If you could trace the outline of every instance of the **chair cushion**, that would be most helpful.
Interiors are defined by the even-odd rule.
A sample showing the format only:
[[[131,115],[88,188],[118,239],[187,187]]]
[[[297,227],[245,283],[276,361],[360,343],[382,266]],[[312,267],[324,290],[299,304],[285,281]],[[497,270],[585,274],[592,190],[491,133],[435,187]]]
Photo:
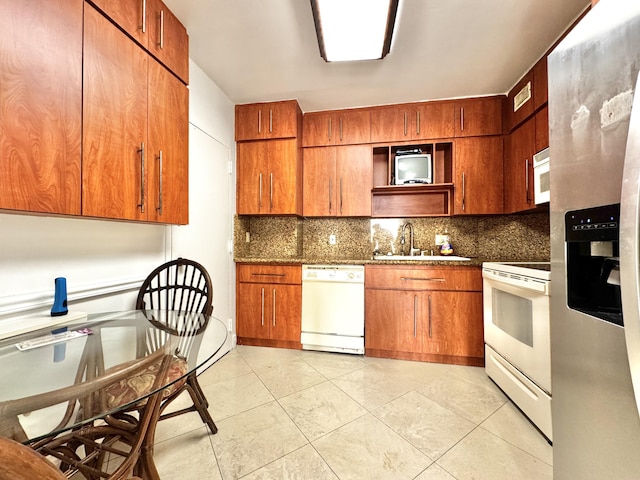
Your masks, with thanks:
[[[158,361],[136,374],[106,387],[105,392],[106,401],[109,408],[115,408],[119,406],[133,402],[138,398],[148,394],[151,390],[155,381],[160,365],[160,361]],[[167,373],[167,383],[174,381],[178,378],[185,377],[166,388],[162,393],[163,398],[170,396],[184,385],[186,381],[187,365],[186,361],[177,357],[173,357]],[[146,402],[146,398],[137,404],[143,406]]]

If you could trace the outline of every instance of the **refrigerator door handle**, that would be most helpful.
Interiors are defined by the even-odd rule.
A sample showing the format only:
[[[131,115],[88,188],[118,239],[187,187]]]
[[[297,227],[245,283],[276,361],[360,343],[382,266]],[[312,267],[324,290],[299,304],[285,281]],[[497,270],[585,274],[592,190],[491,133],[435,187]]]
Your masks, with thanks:
[[[620,268],[622,307],[624,323],[625,338],[636,403],[640,411],[640,283],[639,261],[640,191],[640,92],[640,74],[636,85],[629,127],[625,156],[621,194],[620,227]]]

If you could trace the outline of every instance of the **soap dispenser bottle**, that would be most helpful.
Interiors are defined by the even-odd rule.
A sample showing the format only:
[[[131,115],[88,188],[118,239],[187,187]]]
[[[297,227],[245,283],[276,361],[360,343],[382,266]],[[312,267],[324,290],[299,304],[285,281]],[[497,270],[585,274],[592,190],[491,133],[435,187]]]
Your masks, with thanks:
[[[443,236],[443,242],[440,248],[440,253],[445,256],[452,255],[453,253],[453,248],[450,241],[450,237],[447,229],[445,229],[445,232]]]

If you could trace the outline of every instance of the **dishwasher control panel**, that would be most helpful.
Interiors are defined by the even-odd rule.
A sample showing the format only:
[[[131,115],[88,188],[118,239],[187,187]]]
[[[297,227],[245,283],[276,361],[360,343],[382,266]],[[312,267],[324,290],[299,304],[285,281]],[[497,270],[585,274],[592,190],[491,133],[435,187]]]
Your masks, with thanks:
[[[308,281],[338,282],[347,283],[364,283],[364,266],[358,265],[302,265],[302,278],[303,282]]]

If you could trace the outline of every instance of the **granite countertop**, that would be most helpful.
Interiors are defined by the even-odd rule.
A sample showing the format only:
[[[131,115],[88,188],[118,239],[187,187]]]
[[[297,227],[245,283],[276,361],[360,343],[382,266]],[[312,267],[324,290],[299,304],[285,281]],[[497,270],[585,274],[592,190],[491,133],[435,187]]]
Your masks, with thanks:
[[[372,259],[324,258],[307,258],[299,257],[277,258],[234,257],[235,263],[263,263],[286,264],[311,264],[344,265],[428,265],[432,266],[436,265],[457,266],[481,266],[484,261],[497,261],[494,259],[472,258],[468,261],[447,261],[444,255],[441,260],[376,260]]]

